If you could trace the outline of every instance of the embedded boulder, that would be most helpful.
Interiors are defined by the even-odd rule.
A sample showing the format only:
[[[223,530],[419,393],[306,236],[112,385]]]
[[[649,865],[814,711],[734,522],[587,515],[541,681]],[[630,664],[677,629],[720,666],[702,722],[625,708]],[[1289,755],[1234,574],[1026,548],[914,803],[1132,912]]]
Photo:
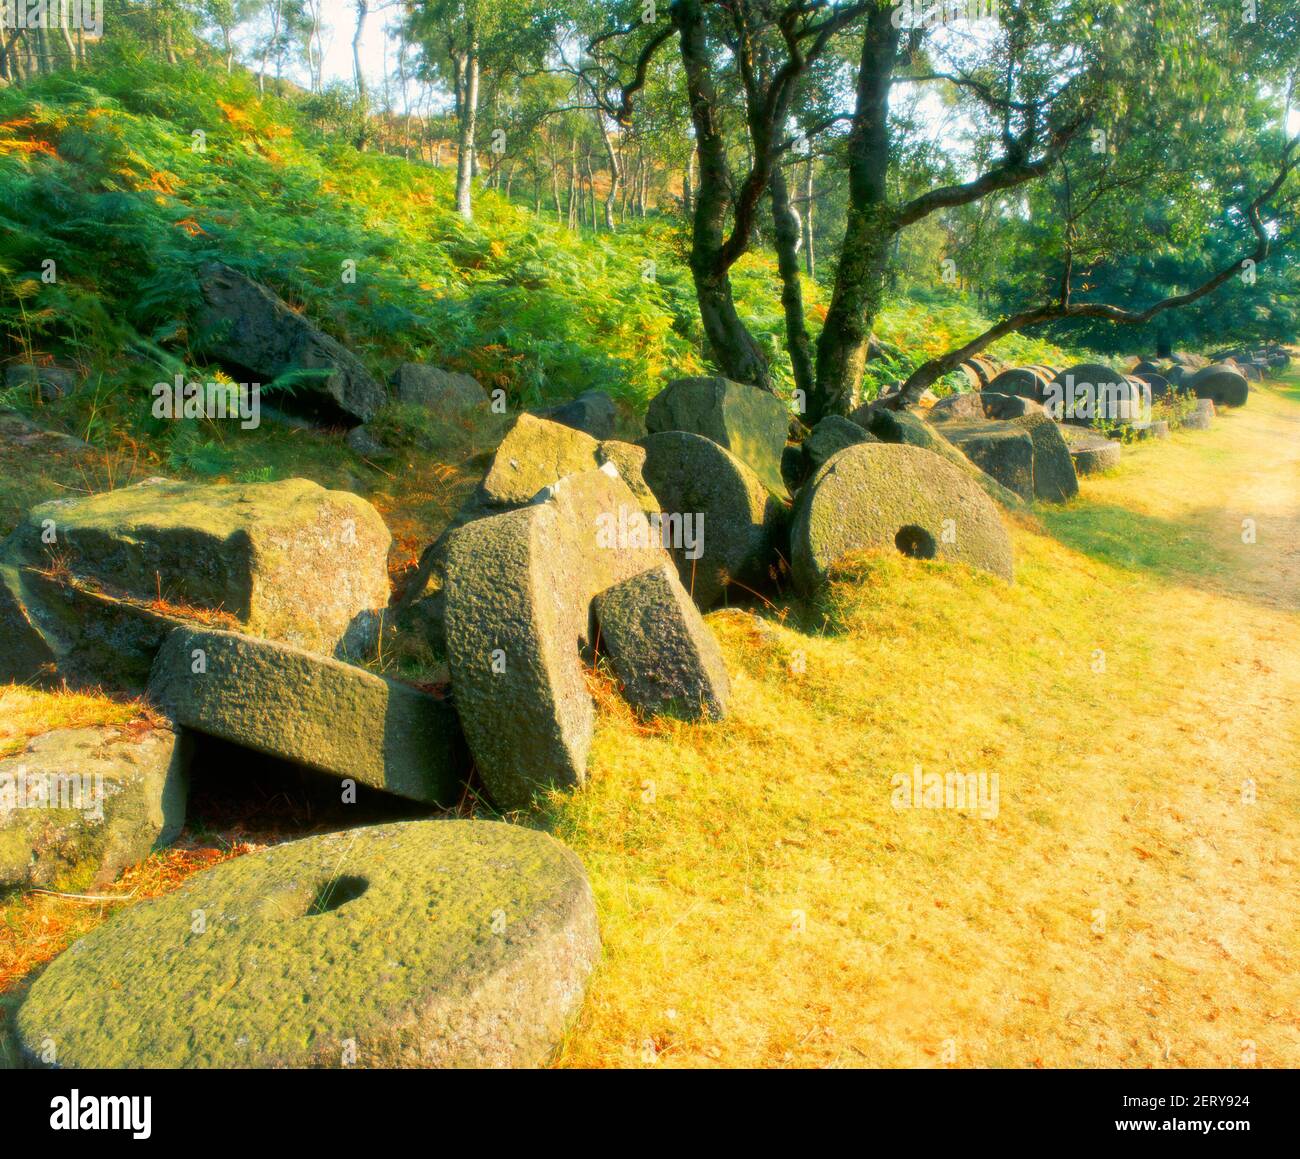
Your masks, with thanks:
[[[477,413],[486,413],[489,403],[487,393],[475,379],[467,374],[448,371],[432,365],[415,363],[403,363],[393,372],[392,381],[398,402],[421,407],[441,416],[458,419]]]
[[[732,582],[749,587],[764,584],[786,516],[786,509],[747,465],[716,442],[695,433],[668,430],[649,436],[639,444],[647,450],[643,476],[658,500],[668,530],[680,527],[680,534],[667,538],[683,584],[699,607],[706,610],[719,600]]]
[[[151,852],[173,842],[184,826],[188,784],[185,746],[170,729],[150,726],[143,728],[83,728],[54,730],[32,740],[22,754],[0,761],[0,889],[35,887],[71,891],[108,884],[124,869],[147,858]]]
[[[1249,384],[1242,374],[1222,364],[1216,364],[1199,369],[1187,380],[1187,384],[1197,397],[1213,401],[1216,407],[1236,407],[1246,405],[1249,395]]]
[[[720,719],[726,715],[730,684],[722,654],[713,635],[669,564],[631,577],[597,595],[594,608],[603,648],[608,652],[626,699],[639,711],[648,715],[670,714],[689,720]]]
[[[803,592],[811,593],[824,583],[832,566],[855,551],[897,551],[916,558],[963,563],[1012,581],[1013,568],[1010,538],[992,501],[966,473],[933,453],[914,446],[894,444],[864,444],[846,449],[827,462],[802,490],[795,505],[791,534],[792,565],[796,582]]]
[[[490,821],[434,820],[390,824],[310,837],[232,859],[194,876],[173,893],[123,909],[56,959],[31,988],[15,1018],[19,1049],[29,1062],[69,1068],[372,1068],[533,1067],[549,1059],[578,1008],[600,948],[596,910],[585,872],[575,855],[543,832]]]
[[[208,485],[156,480],[82,498],[52,501],[33,508],[0,549],[0,625],[10,644],[0,656],[0,679],[23,681],[55,670],[70,681],[134,689],[143,683],[161,640],[179,621],[206,620],[328,654],[362,654],[371,649],[388,596],[387,553],[392,538],[377,511],[364,500],[348,492],[329,491],[306,479],[273,483]]]
[[[52,402],[70,395],[75,392],[78,382],[78,376],[75,370],[57,366],[38,366],[27,362],[7,366],[4,373],[4,383],[7,389],[24,389],[35,391],[43,402]]]
[[[785,405],[774,394],[756,387],[715,376],[678,379],[672,382],[651,401],[646,416],[646,429],[651,434],[673,431],[692,433],[712,440],[747,465],[765,486],[778,496],[784,497],[787,493],[781,473],[781,460],[789,428],[790,415]]]
[[[203,299],[196,326],[196,345],[211,357],[259,376],[265,384],[290,371],[307,371],[297,385],[298,391],[316,398],[326,418],[342,418],[352,424],[369,421],[387,400],[387,393],[352,352],[295,311],[269,289],[222,263],[208,263],[199,269],[199,284]]]
[[[585,391],[572,400],[549,408],[542,412],[542,417],[588,434],[597,439],[608,439],[613,436],[618,416],[613,401],[603,392],[593,389]]]
[[[459,799],[467,763],[456,715],[448,703],[410,686],[333,659],[279,643],[224,631],[182,628],[169,635],[155,661],[149,688],[150,698],[179,726],[421,803],[451,806]]]

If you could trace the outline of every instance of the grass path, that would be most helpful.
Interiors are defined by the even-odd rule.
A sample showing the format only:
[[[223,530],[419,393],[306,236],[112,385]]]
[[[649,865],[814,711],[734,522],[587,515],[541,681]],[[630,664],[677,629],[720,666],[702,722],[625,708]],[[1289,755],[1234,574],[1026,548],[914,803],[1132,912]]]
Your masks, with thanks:
[[[1300,398],[1295,390],[1258,391],[1245,411],[1224,415],[1212,430],[1131,449],[1115,475],[1085,482],[1080,501],[1016,529],[1016,587],[900,559],[869,562],[828,601],[837,632],[808,637],[788,618],[724,611],[711,617],[737,675],[733,721],[706,729],[641,729],[609,698],[586,791],[552,803],[557,832],[588,862],[601,906],[607,958],[561,1061],[567,1065],[1300,1066],[1297,857],[1300,852],[1300,572]],[[950,810],[893,810],[892,779],[919,764],[927,771],[997,774],[1001,807],[994,821]],[[1241,542],[1245,518],[1256,520],[1255,543]]]

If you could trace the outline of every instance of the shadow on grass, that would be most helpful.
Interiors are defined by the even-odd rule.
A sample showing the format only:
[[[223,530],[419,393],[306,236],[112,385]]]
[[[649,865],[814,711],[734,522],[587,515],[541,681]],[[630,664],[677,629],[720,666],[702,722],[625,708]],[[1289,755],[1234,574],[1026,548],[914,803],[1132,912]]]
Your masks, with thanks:
[[[1244,544],[1235,541],[1230,513],[1221,508],[1203,507],[1178,520],[1164,519],[1112,505],[1091,502],[1062,508],[1040,508],[1037,513],[1045,530],[1064,545],[1122,571],[1136,572],[1193,586],[1206,586],[1222,593],[1269,608],[1300,609],[1300,591],[1279,589],[1269,583],[1244,552]],[[1294,545],[1300,535],[1296,520],[1278,519],[1259,529],[1273,541]],[[1260,552],[1276,550],[1261,543]]]

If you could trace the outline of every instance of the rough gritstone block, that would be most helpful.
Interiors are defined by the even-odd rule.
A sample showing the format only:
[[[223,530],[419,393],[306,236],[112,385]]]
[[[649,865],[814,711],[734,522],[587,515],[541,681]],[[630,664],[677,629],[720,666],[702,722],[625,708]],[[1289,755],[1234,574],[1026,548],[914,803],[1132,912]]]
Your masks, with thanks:
[[[1013,574],[1011,542],[994,504],[969,476],[932,452],[902,444],[865,444],[848,448],[833,457],[801,491],[795,506],[791,535],[792,566],[797,585],[807,594],[822,585],[831,567],[852,552],[864,550],[896,551],[915,557],[967,564],[1011,581]]]
[[[786,509],[746,464],[715,442],[700,435],[676,430],[649,435],[641,444],[647,453],[643,474],[666,517],[694,530],[694,545],[688,545],[684,536],[670,546],[683,584],[699,607],[707,610],[721,599],[729,583],[752,589],[767,582],[767,570],[776,558],[774,549],[786,520]]]
[[[545,489],[530,506],[470,522],[447,538],[444,560],[445,639],[454,697],[469,745],[487,790],[501,809],[524,809],[538,790],[578,786],[584,781],[595,710],[586,686],[581,649],[590,639],[591,601],[596,594],[640,572],[661,566],[669,559],[636,500],[611,463],[600,469],[568,477]]]
[[[39,887],[70,891],[111,883],[121,871],[174,840],[184,825],[187,794],[187,748],[170,729],[83,728],[54,730],[31,741],[23,753],[0,762],[0,887]]]
[[[596,597],[595,607],[602,643],[623,686],[623,694],[634,707],[648,715],[667,713],[690,720],[722,718],[726,713],[730,684],[720,648],[670,564],[618,583]]]
[[[375,508],[348,492],[328,491],[308,479],[293,479],[275,483],[210,485],[154,480],[88,497],[47,502],[32,509],[0,549],[0,620],[22,636],[21,646],[0,652],[0,679],[25,680],[36,674],[25,670],[33,659],[58,666],[72,680],[135,690],[135,651],[148,643],[140,622],[220,616],[247,632],[325,653],[362,655],[369,650],[389,598],[387,556],[392,538]]]
[[[479,505],[486,508],[507,509],[527,504],[540,490],[567,475],[592,470],[599,465],[597,440],[584,432],[554,421],[522,412],[499,445],[476,498]]]
[[[158,653],[149,687],[150,697],[179,725],[398,796],[430,804],[451,805],[458,800],[466,763],[455,713],[448,704],[414,688],[330,658],[285,645],[233,633],[185,627],[172,632]]]
[[[20,1050],[29,1062],[69,1068],[370,1068],[531,1067],[546,1062],[578,1008],[600,949],[596,911],[584,870],[574,854],[540,831],[488,821],[435,820],[393,824],[310,837],[223,862],[163,897],[123,909],[56,959],[33,985],[15,1019]]]
[[[1118,442],[1081,427],[1062,425],[1060,429],[1066,440],[1076,473],[1081,476],[1100,473],[1118,467],[1123,446]]]
[[[703,436],[725,448],[744,463],[776,496],[785,497],[786,491],[780,467],[789,427],[789,414],[784,403],[768,391],[715,376],[678,379],[672,382],[651,401],[646,414],[646,430],[652,434],[669,431],[681,431]]]
[[[354,422],[367,422],[387,401],[386,392],[354,354],[294,310],[269,289],[220,263],[209,263],[199,268],[199,282],[203,297],[195,328],[195,342],[200,348],[225,362],[248,368],[266,384],[288,371],[303,370],[319,372],[299,385],[303,394],[320,399],[329,418],[338,413]]]

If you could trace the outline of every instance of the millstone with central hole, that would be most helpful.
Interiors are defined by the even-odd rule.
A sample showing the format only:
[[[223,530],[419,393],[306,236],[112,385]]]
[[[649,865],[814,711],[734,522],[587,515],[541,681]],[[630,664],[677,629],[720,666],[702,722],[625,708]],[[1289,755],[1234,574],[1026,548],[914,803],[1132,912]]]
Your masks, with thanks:
[[[592,893],[577,857],[542,832],[492,821],[403,822],[308,838],[231,860],[196,876],[175,893],[125,909],[58,957],[33,986],[16,1017],[20,1047],[30,1062],[61,1067],[397,1067],[530,1066],[545,1062],[581,1002],[588,975],[600,952]]]
[[[1011,581],[1013,573],[1011,543],[995,504],[965,472],[928,450],[905,444],[874,443],[857,445],[838,452],[802,487],[795,505],[791,530],[791,559],[795,580],[803,592],[812,592],[824,582],[831,567],[853,551],[894,551],[913,558],[965,563]]]

